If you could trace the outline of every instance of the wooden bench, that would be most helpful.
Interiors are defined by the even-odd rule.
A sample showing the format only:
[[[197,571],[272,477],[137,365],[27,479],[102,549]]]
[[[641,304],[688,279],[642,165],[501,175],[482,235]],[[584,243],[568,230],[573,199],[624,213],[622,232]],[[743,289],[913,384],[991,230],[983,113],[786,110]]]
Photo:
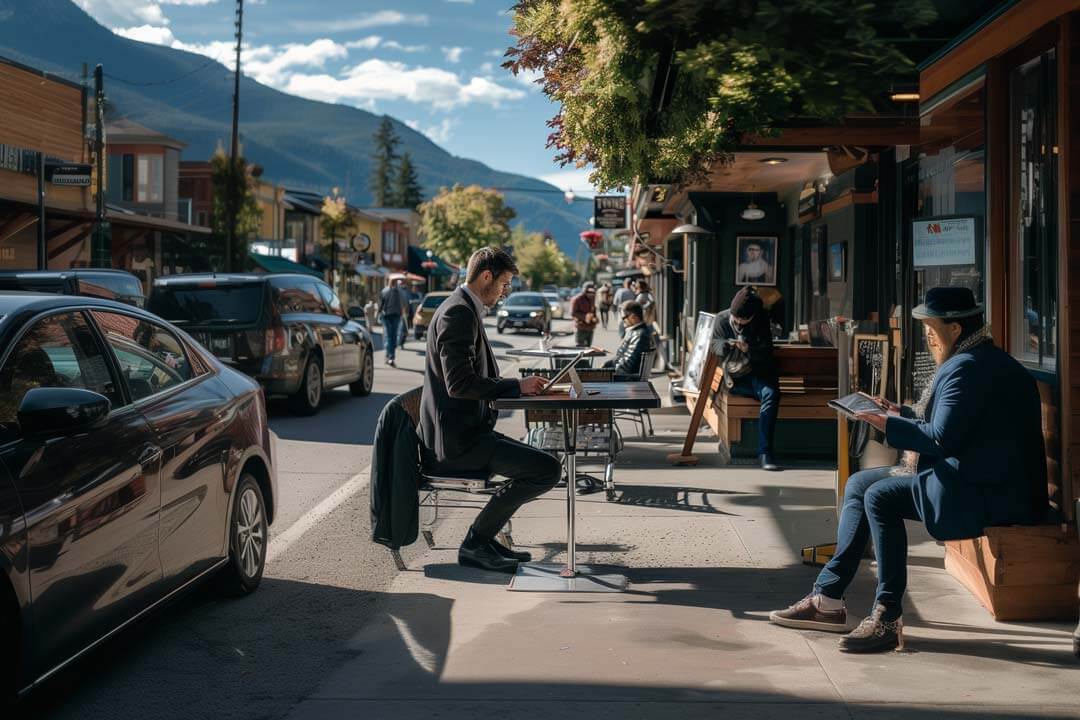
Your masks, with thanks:
[[[826,404],[837,397],[837,352],[835,348],[822,348],[806,346],[777,346],[774,351],[780,383],[781,397],[778,422],[795,420],[835,422],[835,412]],[[720,440],[722,451],[729,452],[743,440],[744,423],[758,420],[760,407],[757,400],[719,391],[723,381],[723,370],[717,369],[710,383],[703,418]],[[685,400],[692,413],[699,394],[684,392]],[[828,449],[835,451],[835,442]]]

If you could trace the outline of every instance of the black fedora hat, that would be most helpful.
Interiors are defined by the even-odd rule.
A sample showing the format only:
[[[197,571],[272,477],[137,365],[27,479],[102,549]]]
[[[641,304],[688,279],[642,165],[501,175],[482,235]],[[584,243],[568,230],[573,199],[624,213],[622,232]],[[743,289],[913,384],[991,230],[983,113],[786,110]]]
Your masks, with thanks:
[[[926,295],[925,302],[915,307],[912,311],[912,318],[921,320],[931,318],[946,320],[958,320],[982,314],[983,307],[976,303],[974,295],[971,290],[965,287],[944,286],[930,289]]]

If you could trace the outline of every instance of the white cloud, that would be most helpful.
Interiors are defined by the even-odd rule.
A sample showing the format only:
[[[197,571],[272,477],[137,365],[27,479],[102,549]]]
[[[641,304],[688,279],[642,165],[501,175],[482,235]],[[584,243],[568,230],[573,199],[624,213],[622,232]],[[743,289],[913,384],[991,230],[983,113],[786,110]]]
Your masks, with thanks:
[[[405,123],[407,126],[414,130],[419,131],[420,127],[419,121],[413,120],[406,120]]]
[[[447,61],[453,63],[459,63],[463,54],[468,48],[456,47],[441,47],[442,51]]]
[[[428,50],[428,47],[424,45],[404,45],[397,41],[391,40],[384,43],[382,47],[389,49],[393,49],[409,53],[413,53],[424,52]]]
[[[114,25],[141,23],[159,26],[168,25],[169,21],[161,6],[203,6],[217,3],[221,0],[75,0],[76,4],[98,21],[109,26]]]
[[[452,135],[452,130],[457,121],[449,117],[444,117],[441,122],[437,125],[429,127],[422,132],[436,143],[444,144],[450,140]]]
[[[453,72],[436,67],[411,67],[399,62],[371,59],[349,69],[340,77],[323,74],[293,74],[283,89],[287,92],[309,98],[332,102],[368,103],[387,100],[399,100],[428,105],[441,110],[469,104],[482,104],[494,107],[525,97],[525,91],[504,87],[490,80],[473,77],[466,82]]]
[[[129,39],[152,44],[171,46],[176,40],[171,30],[167,27],[161,27],[150,25],[142,25],[125,28],[114,28],[115,33]]]
[[[505,55],[505,49],[493,49],[485,52],[484,54],[489,57],[498,58],[503,58]]]
[[[371,35],[358,40],[347,42],[345,43],[345,47],[351,49],[361,49],[372,50],[378,48],[382,41],[382,37],[375,35]]]
[[[309,32],[332,33],[359,30],[383,26],[410,25],[428,25],[428,16],[423,14],[408,14],[393,10],[383,10],[374,13],[370,13],[349,18],[330,20],[297,20],[290,22],[290,26],[296,31]]]
[[[489,77],[494,74],[494,64],[489,62],[485,62],[480,65],[478,69],[480,73],[484,75]]]
[[[536,70],[526,70],[512,76],[516,82],[531,88],[537,88],[539,87],[538,83],[542,82],[543,78],[543,72]]]

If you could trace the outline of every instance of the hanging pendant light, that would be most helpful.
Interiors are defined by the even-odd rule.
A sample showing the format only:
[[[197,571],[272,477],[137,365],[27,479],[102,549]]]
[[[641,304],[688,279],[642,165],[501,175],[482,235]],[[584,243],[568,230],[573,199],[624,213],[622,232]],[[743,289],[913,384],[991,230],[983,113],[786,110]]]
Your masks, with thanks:
[[[752,189],[750,202],[746,208],[742,211],[741,215],[742,219],[750,221],[757,221],[763,219],[766,213],[753,202],[753,191]]]

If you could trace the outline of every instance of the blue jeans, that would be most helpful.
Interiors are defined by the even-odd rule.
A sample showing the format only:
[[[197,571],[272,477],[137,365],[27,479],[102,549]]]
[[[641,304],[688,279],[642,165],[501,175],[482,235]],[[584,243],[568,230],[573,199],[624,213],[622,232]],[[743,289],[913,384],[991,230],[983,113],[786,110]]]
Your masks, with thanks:
[[[914,492],[916,477],[910,475],[890,476],[891,468],[874,468],[854,473],[847,482],[838,526],[836,550],[832,558],[821,571],[815,583],[815,590],[830,598],[840,599],[855,575],[865,551],[868,540],[872,537],[878,566],[878,581],[876,601],[886,607],[885,620],[892,620],[902,614],[902,599],[906,586],[907,535],[904,520],[921,520]]]
[[[780,403],[780,392],[775,380],[766,380],[750,374],[736,380],[730,392],[735,395],[756,399],[760,402],[759,419],[759,454],[772,453],[772,444]]]
[[[399,342],[399,337],[402,320],[402,315],[384,315],[383,320],[383,337],[387,361],[394,361],[396,348]]]

